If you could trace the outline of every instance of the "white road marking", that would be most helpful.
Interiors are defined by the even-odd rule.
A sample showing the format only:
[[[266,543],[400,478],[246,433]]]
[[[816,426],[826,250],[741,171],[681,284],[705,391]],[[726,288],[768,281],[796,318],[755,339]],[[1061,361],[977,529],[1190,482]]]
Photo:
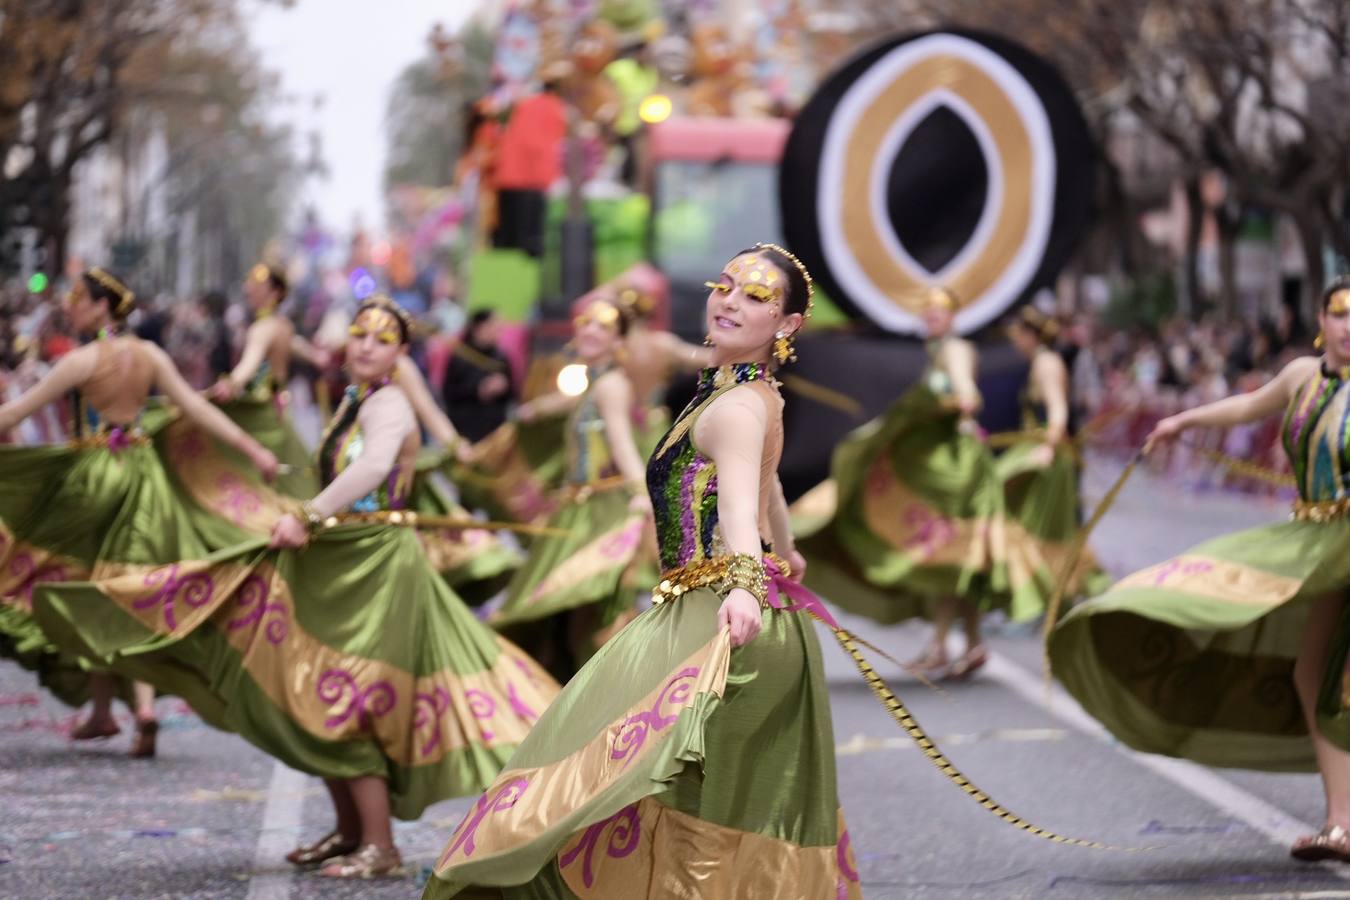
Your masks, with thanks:
[[[259,839],[255,851],[252,874],[246,900],[288,900],[294,871],[293,867],[283,857],[295,846],[301,819],[307,776],[276,761],[273,770],[263,814]]]
[[[1043,709],[1062,722],[1080,731],[1105,741],[1135,762],[1263,834],[1277,844],[1288,847],[1298,836],[1315,832],[1317,828],[1294,818],[1283,811],[1216,774],[1213,770],[1189,761],[1133,751],[1113,739],[1101,724],[1087,714],[1059,684],[1046,685],[1043,679],[998,654],[991,654],[984,672],[1025,700]],[[1341,878],[1350,879],[1350,865],[1323,865],[1325,870]]]

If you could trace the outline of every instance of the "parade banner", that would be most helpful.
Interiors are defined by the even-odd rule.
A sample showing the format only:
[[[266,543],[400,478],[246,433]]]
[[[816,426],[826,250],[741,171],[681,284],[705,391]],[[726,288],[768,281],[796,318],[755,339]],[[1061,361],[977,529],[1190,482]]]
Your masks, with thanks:
[[[968,334],[993,321],[1038,288],[1051,283],[1087,228],[1092,197],[1094,156],[1085,120],[1068,86],[1051,64],[1004,38],[972,31],[936,31],[888,38],[858,54],[828,78],[799,114],[787,144],[780,172],[780,200],[787,244],[802,258],[833,299],[888,332],[911,335],[922,330],[918,314],[925,289],[942,284],[958,296],[957,330]]]

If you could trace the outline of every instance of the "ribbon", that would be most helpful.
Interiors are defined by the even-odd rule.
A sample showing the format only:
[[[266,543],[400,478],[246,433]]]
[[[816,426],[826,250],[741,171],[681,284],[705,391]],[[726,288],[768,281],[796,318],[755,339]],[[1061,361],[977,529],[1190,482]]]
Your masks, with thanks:
[[[766,602],[772,608],[786,612],[805,611],[835,631],[841,630],[839,626],[820,598],[800,583],[790,579],[789,575],[772,557],[764,557],[766,580]],[[795,602],[788,606],[784,596]]]
[[[107,432],[107,447],[114,455],[123,451],[132,445],[132,441],[123,428],[119,427],[114,427]]]

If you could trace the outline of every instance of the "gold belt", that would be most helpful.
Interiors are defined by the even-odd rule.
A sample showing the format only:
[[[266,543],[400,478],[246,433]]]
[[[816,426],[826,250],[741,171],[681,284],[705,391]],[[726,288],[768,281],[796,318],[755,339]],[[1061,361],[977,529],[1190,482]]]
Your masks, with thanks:
[[[119,432],[103,431],[98,433],[70,438],[67,442],[67,446],[73,449],[105,448],[122,449],[129,447],[140,447],[150,444],[150,439],[143,431],[137,430],[130,432]]]
[[[1350,516],[1350,498],[1343,498],[1338,500],[1324,501],[1307,501],[1299,500],[1294,502],[1291,514],[1291,520],[1321,523],[1334,521]]]
[[[623,476],[616,475],[581,484],[569,484],[562,487],[558,492],[558,498],[564,502],[575,503],[584,502],[596,493],[612,490],[626,486],[627,482]]]
[[[662,573],[662,581],[652,589],[652,604],[656,605],[678,598],[687,592],[710,587],[719,593],[729,588],[727,575],[734,558],[728,555],[721,555],[694,562]],[[768,553],[765,557],[774,561],[786,578],[790,570],[786,561],[776,554]]]

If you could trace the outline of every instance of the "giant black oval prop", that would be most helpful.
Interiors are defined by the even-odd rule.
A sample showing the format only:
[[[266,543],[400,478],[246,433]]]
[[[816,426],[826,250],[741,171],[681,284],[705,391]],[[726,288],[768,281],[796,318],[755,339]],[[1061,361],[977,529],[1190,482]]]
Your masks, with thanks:
[[[780,200],[786,241],[835,300],[887,331],[904,334],[919,332],[921,302],[927,288],[943,284],[959,297],[956,328],[965,334],[982,327],[1055,278],[1085,230],[1090,216],[1094,155],[1086,123],[1069,87],[1049,63],[1007,39],[974,31],[935,31],[889,38],[863,51],[829,77],[799,114],[786,146],[780,173]]]

